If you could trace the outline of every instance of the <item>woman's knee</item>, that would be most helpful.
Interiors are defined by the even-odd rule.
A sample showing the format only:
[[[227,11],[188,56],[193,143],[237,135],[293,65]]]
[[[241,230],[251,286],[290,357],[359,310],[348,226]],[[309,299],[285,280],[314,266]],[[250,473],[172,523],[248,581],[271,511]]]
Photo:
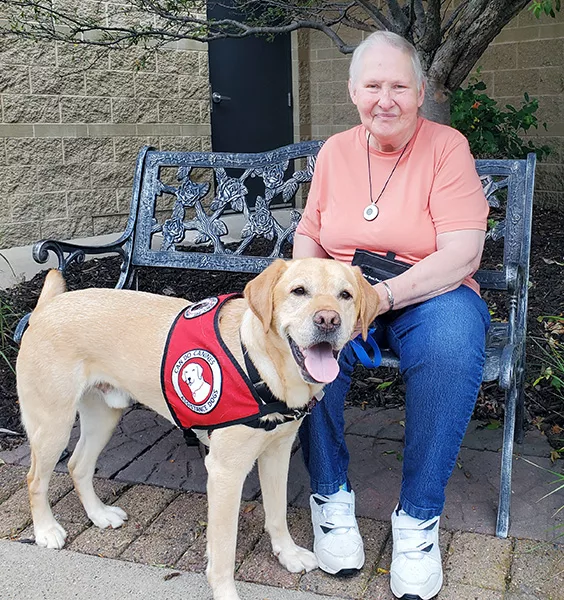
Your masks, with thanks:
[[[428,365],[442,371],[455,370],[459,376],[466,369],[472,373],[483,366],[487,330],[489,326],[489,315],[482,299],[471,290],[465,289],[447,293],[425,302],[409,311],[391,327],[391,334],[402,363],[402,371],[414,366]]]

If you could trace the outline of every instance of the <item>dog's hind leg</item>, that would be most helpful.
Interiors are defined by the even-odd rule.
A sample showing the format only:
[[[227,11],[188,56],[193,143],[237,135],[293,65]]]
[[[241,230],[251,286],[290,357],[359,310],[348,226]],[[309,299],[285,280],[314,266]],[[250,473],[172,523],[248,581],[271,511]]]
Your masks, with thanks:
[[[34,528],[35,540],[38,546],[59,549],[63,547],[67,534],[63,527],[54,518],[48,499],[48,488],[52,473],[60,457],[68,442],[75,418],[74,412],[58,414],[54,411],[48,414],[46,410],[40,423],[32,418],[25,418],[24,422],[31,449],[31,466],[27,476],[30,502]]]
[[[116,506],[106,505],[98,498],[93,486],[93,477],[97,460],[101,452],[109,440],[122,414],[122,409],[111,407],[106,403],[104,393],[96,388],[92,388],[83,395],[78,407],[80,418],[80,438],[68,465],[78,495],[90,520],[97,526],[101,528],[111,527],[116,528],[122,526],[128,515],[120,508]]]
[[[265,513],[265,529],[271,537],[272,548],[280,563],[290,572],[310,571],[318,566],[317,559],[313,553],[295,544],[288,530],[287,521],[287,486],[291,449],[299,425],[292,423],[279,426],[282,427],[293,427],[294,431],[273,441],[258,458],[259,475]]]

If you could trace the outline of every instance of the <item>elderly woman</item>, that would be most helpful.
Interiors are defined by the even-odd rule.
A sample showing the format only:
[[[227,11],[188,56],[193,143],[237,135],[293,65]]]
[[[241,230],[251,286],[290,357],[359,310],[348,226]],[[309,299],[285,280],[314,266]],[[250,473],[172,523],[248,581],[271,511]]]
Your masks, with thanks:
[[[454,129],[422,119],[417,113],[424,100],[425,82],[416,50],[404,39],[390,32],[375,32],[356,48],[350,67],[349,93],[360,114],[361,125],[330,137],[320,151],[307,204],[295,237],[294,257],[329,257],[349,263],[358,247],[383,255],[389,252],[413,266],[401,274],[375,285],[382,304],[373,335],[377,343],[389,346],[400,358],[400,370],[406,386],[406,410],[403,478],[398,504],[392,514],[393,550],[390,587],[397,598],[427,600],[438,593],[442,585],[442,570],[438,539],[439,520],[445,501],[445,490],[477,397],[485,356],[485,339],[489,324],[489,313],[472,276],[479,266],[484,242],[488,208],[466,139]],[[300,432],[305,462],[310,475],[312,492],[310,502],[315,539],[314,549],[321,568],[330,574],[350,574],[364,565],[364,551],[354,512],[354,495],[347,477],[349,457],[344,436],[344,402],[356,358],[351,343],[341,352],[339,378],[325,389],[325,396],[306,420]]]

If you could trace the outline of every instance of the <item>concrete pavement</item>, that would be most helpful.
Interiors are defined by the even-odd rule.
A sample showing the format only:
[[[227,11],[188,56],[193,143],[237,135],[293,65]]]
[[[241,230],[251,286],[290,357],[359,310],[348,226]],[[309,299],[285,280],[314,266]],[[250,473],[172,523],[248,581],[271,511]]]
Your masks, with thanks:
[[[9,576],[2,579],[1,597],[7,600],[29,600],[52,599],[63,600],[78,598],[82,600],[121,600],[132,598],[139,600],[178,600],[213,600],[204,574],[184,572],[164,567],[152,567],[67,551],[45,551],[34,545],[15,544],[0,540],[0,566]],[[320,600],[326,597],[304,592],[292,591],[242,582],[237,584],[240,595],[247,600]]]

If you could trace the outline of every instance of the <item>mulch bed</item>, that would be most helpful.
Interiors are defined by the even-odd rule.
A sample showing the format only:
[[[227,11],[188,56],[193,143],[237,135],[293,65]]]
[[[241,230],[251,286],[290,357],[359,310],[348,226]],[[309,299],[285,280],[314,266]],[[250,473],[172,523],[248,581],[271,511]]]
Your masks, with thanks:
[[[544,351],[548,348],[549,336],[554,340],[562,339],[563,327],[549,329],[545,321],[539,321],[539,315],[564,315],[564,213],[551,209],[536,208],[534,212],[529,300],[528,343],[526,402],[528,427],[537,427],[544,432],[555,449],[564,447],[564,390],[561,394],[545,380],[533,386],[546,362]],[[34,307],[44,279],[44,271],[28,281],[6,290],[0,290],[0,428],[21,432],[14,371],[17,349],[11,340],[11,334],[19,318]],[[193,301],[212,295],[241,291],[253,275],[217,272],[146,268],[139,271],[139,289],[150,292],[183,297]],[[363,407],[403,405],[403,385],[397,371],[388,369],[368,370],[358,365],[355,371],[351,390],[347,398],[347,404]],[[69,290],[88,287],[114,287],[119,275],[119,261],[115,257],[91,260],[81,266],[73,266],[66,275]],[[495,383],[483,384],[473,417],[484,422],[484,426],[499,427],[503,417],[503,395]],[[505,317],[506,307],[493,296],[484,295],[493,311],[492,319]],[[12,447],[20,438],[0,434],[0,448]],[[499,249],[486,250],[483,263],[498,262]]]

